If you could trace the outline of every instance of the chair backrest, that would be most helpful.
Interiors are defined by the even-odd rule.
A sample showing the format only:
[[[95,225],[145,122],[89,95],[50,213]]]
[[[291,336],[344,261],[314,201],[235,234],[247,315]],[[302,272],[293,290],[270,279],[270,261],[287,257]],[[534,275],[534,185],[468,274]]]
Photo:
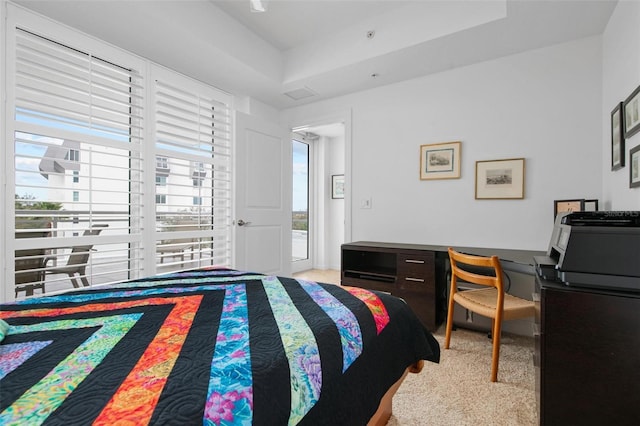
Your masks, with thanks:
[[[87,264],[91,249],[93,248],[93,244],[90,245],[74,246],[69,257],[67,262],[67,266],[74,265],[78,265]],[[101,234],[102,229],[108,226],[107,224],[100,224],[98,225],[94,225],[90,228],[84,231],[83,236],[92,236]]]
[[[44,264],[45,250],[37,248],[39,249],[15,250],[15,284],[34,283],[43,281],[43,273],[42,269]]]
[[[450,248],[448,250],[451,265],[452,275],[452,283],[455,284],[458,278],[464,281],[478,285],[496,287],[500,292],[504,292],[503,275],[502,267],[498,256],[485,257],[460,253]],[[483,270],[490,274],[478,273],[477,268],[483,268]]]
[[[201,226],[197,224],[190,224],[192,223],[184,224],[179,223],[171,227],[167,227],[166,231],[176,232],[185,231],[200,231],[206,229]],[[187,243],[196,241],[199,238],[195,238],[172,238],[162,241],[162,244],[168,244]]]
[[[46,253],[45,249],[39,248],[33,248],[35,249],[15,250],[15,283],[18,284],[30,283],[43,281],[43,273],[42,269],[44,265],[44,260]],[[18,232],[14,233],[16,238],[44,238],[50,236],[50,229],[36,231]]]

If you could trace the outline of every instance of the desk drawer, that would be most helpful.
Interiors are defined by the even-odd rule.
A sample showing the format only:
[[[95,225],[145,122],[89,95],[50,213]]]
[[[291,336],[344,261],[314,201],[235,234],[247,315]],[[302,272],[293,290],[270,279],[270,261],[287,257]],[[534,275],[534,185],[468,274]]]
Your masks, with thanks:
[[[415,254],[399,253],[397,257],[397,271],[399,275],[413,276],[414,275],[421,275],[430,269],[433,269],[434,265],[434,255],[432,251],[431,253],[417,253]]]
[[[399,253],[397,261],[397,284],[400,289],[422,292],[435,292],[435,279],[434,256],[433,252],[423,252],[419,253]]]

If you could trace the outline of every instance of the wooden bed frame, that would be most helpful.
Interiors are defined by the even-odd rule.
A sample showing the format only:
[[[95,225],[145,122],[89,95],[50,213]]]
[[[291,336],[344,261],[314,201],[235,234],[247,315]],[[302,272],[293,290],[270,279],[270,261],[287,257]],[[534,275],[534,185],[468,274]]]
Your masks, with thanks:
[[[420,373],[424,365],[424,360],[419,360],[419,361],[408,367],[402,376],[385,394],[381,400],[378,409],[371,418],[366,426],[385,426],[392,414],[392,401],[393,397],[401,385],[408,373]]]

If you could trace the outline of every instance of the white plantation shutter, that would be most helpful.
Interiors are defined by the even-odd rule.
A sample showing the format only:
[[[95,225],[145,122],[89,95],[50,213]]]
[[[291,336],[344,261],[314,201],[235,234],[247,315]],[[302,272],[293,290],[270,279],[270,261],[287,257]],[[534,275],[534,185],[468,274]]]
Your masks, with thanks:
[[[156,224],[158,232],[156,244],[158,264],[170,269],[181,269],[209,265],[229,266],[231,262],[232,153],[231,142],[230,97],[210,87],[174,74],[160,68],[153,68],[153,86],[155,126],[154,136],[156,151]]]
[[[7,248],[4,299],[21,298],[44,290],[48,293],[71,288],[70,279],[61,268],[78,261],[78,253],[85,254],[79,278],[92,285],[118,281],[204,265],[229,266],[231,261],[232,154],[230,108],[231,96],[25,10],[8,3],[6,47],[7,113],[6,145],[0,149],[5,152],[7,215],[15,215],[15,222],[7,224],[5,238]]]
[[[48,127],[64,128],[70,131],[126,142],[140,143],[142,115],[141,98],[141,78],[135,71],[108,62],[92,55],[61,44],[21,29],[16,29],[16,113],[24,118],[20,121],[35,122],[44,121]]]
[[[113,63],[89,52],[19,28],[14,28],[15,56],[13,112],[15,129],[13,146],[15,187],[15,259],[17,291],[19,298],[31,289],[42,290],[37,284],[46,279],[46,292],[71,288],[69,276],[59,269],[73,262],[84,261],[78,272],[90,285],[143,276],[141,238],[144,220],[142,202],[144,192],[142,159],[143,123],[143,78],[134,67]]]

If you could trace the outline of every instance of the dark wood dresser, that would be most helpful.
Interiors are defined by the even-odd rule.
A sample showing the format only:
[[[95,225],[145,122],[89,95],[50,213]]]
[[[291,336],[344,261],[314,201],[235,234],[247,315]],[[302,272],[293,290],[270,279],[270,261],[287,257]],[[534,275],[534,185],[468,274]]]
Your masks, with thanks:
[[[416,314],[426,328],[434,333],[446,316],[448,279],[447,274],[449,264],[447,246],[437,245],[360,241],[343,244],[341,250],[341,281],[343,285],[356,286],[390,293],[404,299]],[[519,295],[527,298],[531,295],[535,270],[533,263],[534,256],[545,255],[544,251],[536,251],[513,249],[473,247],[455,247],[458,251],[482,256],[499,255],[504,270],[531,276],[531,285],[527,287],[526,295]]]
[[[534,359],[540,425],[640,425],[640,293],[620,292],[566,286],[561,283],[552,282],[536,277],[536,328],[535,337],[536,347]]]
[[[356,286],[386,292],[404,299],[428,330],[435,332],[442,319],[441,300],[445,284],[437,282],[436,275],[444,277],[444,272],[436,274],[436,268],[443,268],[441,262],[436,260],[437,252],[425,246],[406,244],[378,243],[368,242],[343,244],[341,254],[341,285]]]

